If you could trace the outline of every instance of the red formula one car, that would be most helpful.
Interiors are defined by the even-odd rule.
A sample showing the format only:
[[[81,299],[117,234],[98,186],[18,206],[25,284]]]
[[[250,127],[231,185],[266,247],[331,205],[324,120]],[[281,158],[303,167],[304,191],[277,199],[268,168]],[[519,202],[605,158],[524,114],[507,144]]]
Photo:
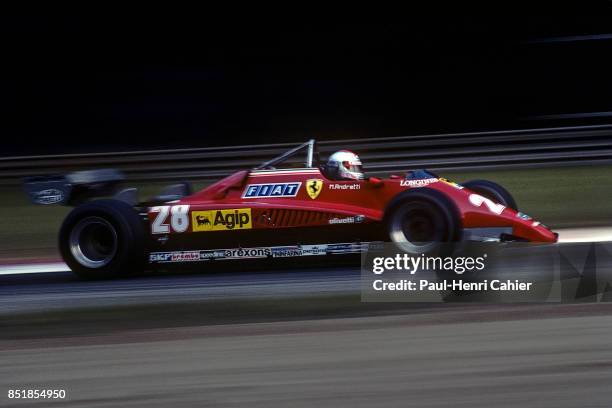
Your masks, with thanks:
[[[404,176],[391,176],[385,179],[365,178],[358,167],[349,162],[331,163],[346,169],[349,177],[338,177],[338,166],[319,165],[315,141],[311,140],[254,169],[239,171],[195,193],[191,192],[188,183],[171,186],[147,202],[137,202],[135,189],[127,189],[114,194],[111,199],[91,199],[97,196],[112,194],[121,178],[120,173],[110,170],[72,173],[66,176],[32,178],[26,181],[26,189],[34,203],[45,204],[58,203],[76,206],[64,221],[59,236],[61,255],[73,271],[86,278],[114,277],[155,266],[178,263],[182,265],[244,259],[297,258],[360,252],[366,243],[390,241],[409,254],[431,253],[440,243],[458,241],[519,241],[556,242],[558,236],[542,224],[519,212],[513,198],[504,188],[490,181],[478,180],[459,185],[424,170],[411,171]],[[340,151],[338,157],[342,158],[351,152]]]

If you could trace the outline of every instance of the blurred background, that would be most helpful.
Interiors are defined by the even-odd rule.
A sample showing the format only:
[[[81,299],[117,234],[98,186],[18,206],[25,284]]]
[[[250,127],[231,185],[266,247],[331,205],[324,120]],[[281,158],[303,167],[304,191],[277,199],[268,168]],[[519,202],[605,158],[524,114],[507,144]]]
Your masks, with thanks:
[[[486,16],[436,13],[427,15],[312,20],[230,18],[220,13],[169,13],[165,15],[96,14],[82,15],[4,15],[0,17],[3,49],[1,108],[4,155],[82,152],[151,148],[189,147],[298,141],[312,137],[327,139],[400,136],[429,133],[509,129],[608,122],[611,107],[610,5],[605,1],[566,10],[558,6],[555,14],[527,15],[513,14]]]
[[[362,155],[367,173],[377,176],[424,167],[461,182],[476,176],[502,182],[517,198],[521,209],[553,227],[609,225],[612,151],[612,104],[610,2],[596,2],[578,9],[556,9],[557,13],[480,16],[441,14],[383,19],[330,19],[314,22],[271,19],[214,18],[197,14],[87,16],[24,14],[0,16],[3,50],[0,101],[2,223],[0,257],[56,257],[55,232],[67,209],[37,209],[28,205],[19,185],[24,176],[106,167],[120,168],[149,195],[166,183],[188,180],[202,186],[240,168],[248,168],[275,155],[291,144],[314,138],[322,142],[323,158],[335,148],[350,147]]]
[[[40,386],[68,389],[70,402],[80,406],[315,406],[448,406],[611,406],[610,307],[603,303],[563,305],[435,305],[362,303],[359,292],[359,267],[220,272],[151,276],[104,282],[81,282],[65,271],[35,269],[59,260],[56,244],[58,228],[70,208],[29,205],[21,186],[23,177],[109,167],[121,169],[144,196],[156,194],[163,185],[189,179],[197,189],[238,169],[248,168],[312,137],[319,141],[323,159],[336,148],[351,148],[361,155],[367,174],[381,176],[425,167],[458,182],[480,177],[501,183],[515,196],[520,209],[554,229],[580,229],[588,242],[593,226],[610,231],[612,214],[612,2],[602,1],[565,9],[559,3],[542,13],[434,13],[424,16],[403,13],[384,17],[293,20],[299,10],[266,19],[207,11],[129,15],[121,10],[80,15],[31,13],[0,15],[0,135],[0,392],[3,405],[28,406],[37,402],[6,400],[6,389]],[[573,248],[584,259],[612,249],[579,244]]]

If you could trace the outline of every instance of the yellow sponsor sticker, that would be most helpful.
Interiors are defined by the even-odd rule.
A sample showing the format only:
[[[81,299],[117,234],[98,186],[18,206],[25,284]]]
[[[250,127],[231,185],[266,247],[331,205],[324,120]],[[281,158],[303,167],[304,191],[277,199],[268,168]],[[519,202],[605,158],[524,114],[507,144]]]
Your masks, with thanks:
[[[444,178],[441,178],[438,180],[444,183],[448,184],[455,188],[459,189],[463,189],[464,187],[459,184],[456,183]]]
[[[197,211],[192,211],[192,227],[194,232],[221,231],[233,230],[250,229],[252,228],[251,208],[243,208],[241,209],[229,209],[219,210]]]

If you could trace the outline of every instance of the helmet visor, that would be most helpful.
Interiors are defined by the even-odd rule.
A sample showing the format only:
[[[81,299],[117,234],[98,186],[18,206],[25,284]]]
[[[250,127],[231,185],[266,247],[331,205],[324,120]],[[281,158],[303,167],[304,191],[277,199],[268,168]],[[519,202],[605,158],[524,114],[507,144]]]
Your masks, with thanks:
[[[358,173],[362,173],[362,166],[359,164],[351,164],[350,162],[346,161],[344,162],[343,163],[343,167],[349,171],[351,172]]]

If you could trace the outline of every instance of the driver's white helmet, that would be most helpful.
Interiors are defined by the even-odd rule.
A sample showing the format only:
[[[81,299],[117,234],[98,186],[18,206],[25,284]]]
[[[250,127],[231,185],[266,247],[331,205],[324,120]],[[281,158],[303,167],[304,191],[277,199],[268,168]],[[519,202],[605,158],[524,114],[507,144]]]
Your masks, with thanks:
[[[329,173],[333,178],[341,180],[362,180],[365,178],[362,169],[362,164],[358,156],[353,152],[346,150],[341,150],[332,154],[329,158],[326,166]]]

